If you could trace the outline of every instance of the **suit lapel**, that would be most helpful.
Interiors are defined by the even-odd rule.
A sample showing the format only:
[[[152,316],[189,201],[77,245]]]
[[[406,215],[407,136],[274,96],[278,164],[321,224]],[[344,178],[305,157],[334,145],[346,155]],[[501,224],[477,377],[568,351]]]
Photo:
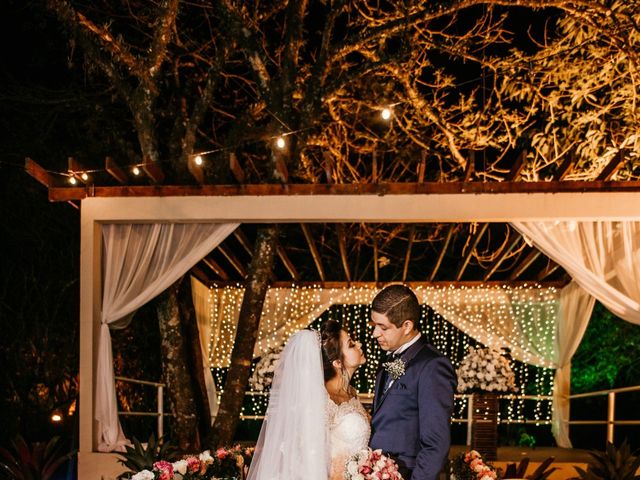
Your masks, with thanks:
[[[413,345],[399,356],[405,362],[405,369],[408,368],[409,364],[424,346],[427,343],[423,334]],[[393,386],[392,384],[382,395],[379,395],[380,388],[384,388],[384,385],[376,389],[376,393],[374,399],[374,414],[378,411]],[[376,382],[378,384],[380,380],[382,369],[378,374]]]

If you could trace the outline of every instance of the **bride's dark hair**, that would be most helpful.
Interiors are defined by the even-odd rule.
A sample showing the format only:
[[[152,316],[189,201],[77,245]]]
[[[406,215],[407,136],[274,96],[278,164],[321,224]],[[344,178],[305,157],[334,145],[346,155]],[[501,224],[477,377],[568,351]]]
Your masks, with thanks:
[[[342,351],[340,342],[340,338],[342,327],[341,323],[335,320],[329,319],[322,323],[320,327],[322,347],[322,356],[324,376],[324,381],[326,382],[336,376],[337,372],[332,362],[336,360],[342,361]]]

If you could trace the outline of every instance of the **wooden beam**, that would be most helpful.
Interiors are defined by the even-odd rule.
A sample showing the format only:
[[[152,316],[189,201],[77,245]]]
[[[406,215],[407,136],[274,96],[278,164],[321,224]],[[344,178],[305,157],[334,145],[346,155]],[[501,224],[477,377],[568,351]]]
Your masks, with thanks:
[[[89,196],[94,197],[174,197],[197,196],[293,196],[303,195],[307,196],[330,195],[373,195],[377,196],[396,195],[449,195],[462,194],[466,195],[489,194],[578,193],[595,192],[599,193],[614,192],[640,192],[640,181],[613,181],[609,182],[591,181],[573,181],[571,182],[444,182],[369,184],[287,184],[204,185],[200,186],[179,185],[175,186],[92,186],[90,191],[82,187],[50,187],[49,197],[51,201],[81,200]]]
[[[546,288],[554,287],[555,288],[566,285],[566,282],[558,281],[537,283],[530,281],[514,281],[510,282],[496,281],[445,281],[429,282],[412,281],[404,283],[411,288],[424,287],[439,287],[443,288],[454,287],[476,288],[479,287],[498,288],[506,286],[517,287],[523,287],[525,286],[535,288],[539,287]],[[270,284],[270,288],[286,288],[294,285],[298,287],[311,287],[315,286],[327,289],[333,288],[338,289],[351,287],[356,288],[379,288],[380,286],[377,282],[359,281],[345,282],[347,281],[327,281],[323,282],[311,281],[303,281],[293,283],[289,281],[280,281]],[[211,285],[215,287],[233,286],[237,284],[235,281],[225,282],[214,281]]]
[[[379,180],[378,170],[377,153],[375,150],[372,153],[372,183],[376,184]]]
[[[540,282],[542,281],[554,272],[559,268],[560,268],[560,265],[554,262],[550,259],[549,258],[549,263],[536,277],[536,281]]]
[[[150,159],[146,158],[141,166],[149,178],[156,184],[160,184],[164,180],[165,176],[160,165]]]
[[[483,279],[484,281],[488,281],[491,276],[499,267],[511,252],[514,248],[521,240],[521,235],[517,231],[513,230],[511,231],[508,241],[503,250],[496,259],[490,267]]]
[[[346,241],[346,236],[344,230],[344,225],[340,223],[337,224],[338,238],[339,248],[342,264],[344,269],[345,275],[347,282],[351,282],[351,275],[348,260]]]
[[[461,278],[477,246],[487,229],[489,225],[488,223],[484,223],[476,232],[471,243],[468,251],[460,267],[456,276],[456,281],[460,281]]]
[[[575,164],[577,159],[576,155],[572,152],[570,152],[567,157],[564,161],[558,168],[554,174],[553,181],[562,181],[571,170]]]
[[[246,278],[247,272],[243,265],[227,247],[223,245],[219,245],[217,248],[229,262],[234,268],[241,276],[242,278]]]
[[[609,162],[598,176],[596,180],[599,181],[608,181],[623,167],[626,162],[621,152],[613,158]]]
[[[211,280],[202,269],[196,265],[192,267],[190,271],[192,275],[202,283],[207,286],[211,285]]]
[[[515,181],[520,175],[524,167],[526,159],[528,152],[524,150],[520,152],[505,179],[505,181]]]
[[[294,281],[299,281],[300,277],[293,263],[289,258],[284,247],[278,242],[277,249],[277,253],[280,259],[283,263],[289,273]]]
[[[537,248],[533,248],[527,255],[522,262],[515,267],[511,272],[509,277],[509,281],[515,281],[524,271],[528,269],[531,265],[541,254],[541,253]]]
[[[412,248],[415,237],[415,225],[411,225],[410,228],[407,248],[405,256],[405,260],[404,265],[402,277],[402,282],[405,282],[407,277],[410,260]]]
[[[226,281],[230,280],[229,276],[226,272],[213,258],[209,257],[205,257],[202,261],[217,275],[223,280]]]
[[[464,181],[468,183],[471,179],[473,175],[475,167],[475,152],[476,151],[473,150],[469,151],[469,158],[466,165],[464,176]]]
[[[248,255],[252,257],[253,255],[253,250],[250,242],[240,227],[239,227],[234,230],[233,234]]]
[[[54,177],[50,174],[42,167],[36,162],[27,156],[25,159],[25,171],[36,180],[43,185],[48,188],[52,188],[54,184]]]
[[[441,250],[435,265],[429,277],[429,281],[433,282],[439,269],[451,240],[452,238],[455,227],[455,224],[450,224],[445,240],[444,244]]]
[[[300,224],[302,230],[306,239],[310,251],[318,272],[320,278],[323,283],[326,279],[320,255],[310,231],[308,225],[304,224]]]
[[[232,173],[237,181],[241,184],[245,183],[246,178],[243,170],[234,151],[229,154],[229,166]]]
[[[125,171],[121,169],[117,163],[110,157],[106,157],[105,162],[105,170],[121,184],[127,184],[129,179]]]
[[[425,176],[426,172],[426,160],[427,156],[425,151],[421,151],[421,158],[418,169],[418,183],[423,183],[424,181]]]

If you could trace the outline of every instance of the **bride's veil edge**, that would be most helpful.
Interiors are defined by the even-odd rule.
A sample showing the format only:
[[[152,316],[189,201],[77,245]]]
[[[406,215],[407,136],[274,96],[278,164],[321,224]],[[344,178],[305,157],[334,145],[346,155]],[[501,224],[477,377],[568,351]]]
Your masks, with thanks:
[[[301,330],[292,336],[285,347],[277,364],[270,392],[269,404],[256,447],[247,480],[328,480],[330,455],[329,449],[326,414],[327,394],[324,384],[321,347],[317,332],[309,330]]]

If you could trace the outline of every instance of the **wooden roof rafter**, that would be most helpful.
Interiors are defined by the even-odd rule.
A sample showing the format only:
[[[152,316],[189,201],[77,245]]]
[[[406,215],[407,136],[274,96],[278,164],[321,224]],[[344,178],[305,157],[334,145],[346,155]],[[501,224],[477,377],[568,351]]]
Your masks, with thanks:
[[[456,281],[460,281],[464,273],[477,246],[487,230],[489,225],[488,223],[483,223],[477,230],[475,234],[470,243],[469,249],[462,262],[455,277]]]
[[[433,268],[429,277],[429,281],[433,282],[436,276],[441,265],[454,233],[455,228],[455,224],[451,224],[448,229],[444,244],[441,249],[437,260]]]
[[[307,224],[300,224],[302,230],[311,253],[312,257],[320,278],[322,282],[326,281],[324,270],[322,263],[321,257],[312,235],[309,228]]]
[[[511,272],[509,279],[510,282],[518,279],[537,259],[541,255],[541,251],[534,247],[530,251],[526,256]]]

